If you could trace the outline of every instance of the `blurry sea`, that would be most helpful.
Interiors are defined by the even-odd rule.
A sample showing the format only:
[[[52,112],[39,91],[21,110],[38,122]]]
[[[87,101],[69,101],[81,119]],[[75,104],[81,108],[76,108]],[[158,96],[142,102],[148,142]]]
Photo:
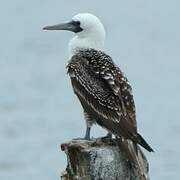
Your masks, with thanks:
[[[80,12],[90,12],[100,17],[107,31],[106,51],[122,69],[128,77],[133,87],[136,102],[138,127],[139,131],[151,145],[155,149],[155,153],[146,153],[150,166],[150,175],[152,180],[179,180],[180,160],[180,104],[180,22],[180,0],[158,0],[145,1],[141,0],[111,1],[85,1],[81,0],[71,1],[55,0],[47,1],[33,0],[29,1],[19,0],[13,1],[8,0],[0,2],[0,10],[0,180],[26,180],[39,179],[44,180],[59,179],[60,174],[66,165],[65,155],[60,150],[59,144],[75,137],[83,137],[85,129],[85,124],[79,103],[73,94],[69,79],[66,74],[65,66],[68,60],[67,44],[73,34],[66,32],[42,32],[42,26],[59,23],[68,20],[74,15]],[[92,134],[95,138],[106,133],[100,128],[94,127]]]

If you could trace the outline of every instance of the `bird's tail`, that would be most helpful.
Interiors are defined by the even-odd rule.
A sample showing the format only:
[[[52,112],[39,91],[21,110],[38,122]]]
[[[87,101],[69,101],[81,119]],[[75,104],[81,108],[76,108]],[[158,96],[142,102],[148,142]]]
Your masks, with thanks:
[[[138,136],[138,144],[139,144],[143,147],[148,151],[150,152],[154,152],[154,151],[150,146],[139,133]]]

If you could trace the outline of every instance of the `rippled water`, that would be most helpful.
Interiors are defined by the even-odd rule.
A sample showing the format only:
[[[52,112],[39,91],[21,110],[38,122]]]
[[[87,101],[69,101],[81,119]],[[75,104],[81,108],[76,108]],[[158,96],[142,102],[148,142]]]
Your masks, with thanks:
[[[179,34],[180,30],[179,20],[180,16],[179,6],[180,2],[176,0],[169,1],[163,0],[141,1],[128,1],[107,2],[102,0],[86,2],[82,0],[70,1],[61,1],[57,0],[47,1],[34,0],[28,1],[19,0],[13,1],[8,0],[1,2],[0,10],[0,130],[0,180],[15,179],[22,180],[41,179],[46,180],[59,178],[60,173],[66,165],[65,155],[59,149],[59,144],[74,137],[83,136],[85,128],[81,109],[77,100],[73,94],[65,68],[67,61],[67,43],[73,34],[65,32],[45,32],[41,31],[42,26],[61,22],[69,19],[78,12],[90,12],[100,16],[107,30],[106,50],[128,76],[134,88],[139,130],[157,152],[153,154],[146,153],[150,166],[151,179],[166,180],[179,180],[180,158],[180,148],[179,144],[180,132],[179,109],[180,93],[180,38]],[[93,128],[93,136],[98,136],[105,133],[99,128]]]

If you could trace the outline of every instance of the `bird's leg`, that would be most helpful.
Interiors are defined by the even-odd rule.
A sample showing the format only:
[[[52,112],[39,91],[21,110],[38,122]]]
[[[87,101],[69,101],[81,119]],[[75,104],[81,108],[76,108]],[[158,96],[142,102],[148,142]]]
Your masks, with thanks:
[[[85,135],[84,139],[86,140],[90,140],[90,133],[91,127],[87,126]]]
[[[86,130],[86,132],[84,138],[76,138],[73,140],[85,140],[90,141],[91,139],[90,138],[90,134],[91,126],[93,126],[87,123]]]
[[[86,132],[84,138],[74,138],[74,140],[85,140],[90,141],[90,134],[91,126],[87,126],[86,128]]]
[[[84,139],[86,140],[90,140],[90,131],[93,124],[93,118],[85,111],[84,110],[84,114],[86,122],[86,131]]]

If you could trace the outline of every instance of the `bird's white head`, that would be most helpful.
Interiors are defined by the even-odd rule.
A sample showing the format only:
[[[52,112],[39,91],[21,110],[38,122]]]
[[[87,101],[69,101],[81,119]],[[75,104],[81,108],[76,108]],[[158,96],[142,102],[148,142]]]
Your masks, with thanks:
[[[69,44],[69,48],[70,56],[71,56],[81,49],[85,49],[92,48],[98,50],[102,50],[104,46],[105,36],[105,32],[104,27],[100,20],[95,16],[89,13],[82,13],[75,15],[70,22],[65,23],[52,26],[47,26],[42,29],[49,30],[66,30],[71,31],[75,33],[75,37],[72,38]]]

